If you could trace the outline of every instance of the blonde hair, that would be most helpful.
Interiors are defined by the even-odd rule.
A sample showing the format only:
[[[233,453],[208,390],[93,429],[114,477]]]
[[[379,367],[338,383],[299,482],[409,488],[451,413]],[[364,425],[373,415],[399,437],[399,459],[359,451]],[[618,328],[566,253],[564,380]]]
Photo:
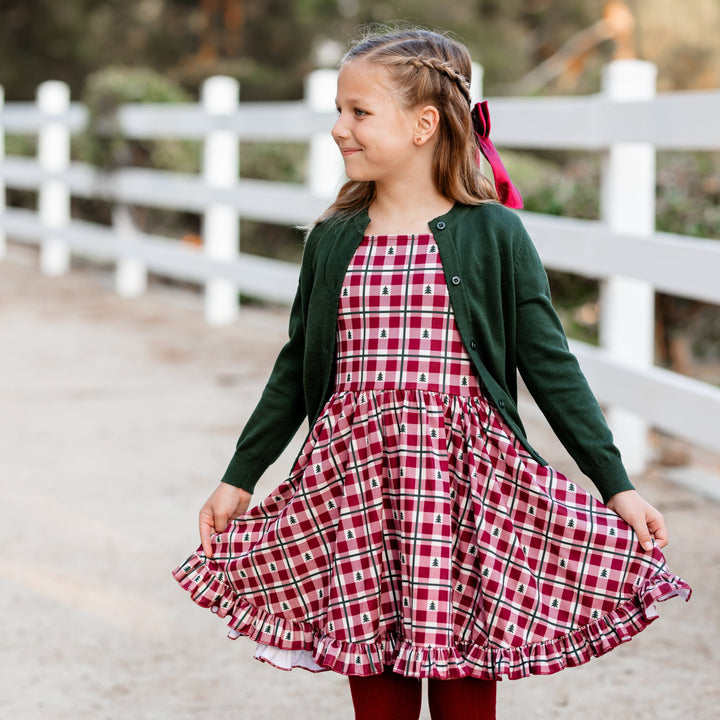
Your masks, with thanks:
[[[477,163],[478,146],[472,127],[470,86],[471,60],[467,47],[443,35],[423,29],[411,29],[367,37],[358,43],[345,55],[340,64],[340,68],[359,58],[387,69],[395,98],[402,107],[409,110],[425,104],[433,105],[439,112],[438,138],[433,157],[432,177],[437,190],[446,197],[463,204],[476,205],[498,199],[494,186],[482,173]],[[376,189],[373,181],[351,181],[343,185],[332,205],[326,210],[321,219],[353,215],[367,208],[375,198]]]

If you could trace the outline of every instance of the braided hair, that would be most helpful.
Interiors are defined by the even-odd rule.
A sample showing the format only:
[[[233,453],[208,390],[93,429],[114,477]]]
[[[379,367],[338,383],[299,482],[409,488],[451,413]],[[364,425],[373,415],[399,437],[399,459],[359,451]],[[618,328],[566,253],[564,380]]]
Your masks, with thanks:
[[[463,204],[474,205],[498,199],[493,183],[481,173],[477,163],[478,148],[472,128],[470,84],[471,72],[471,58],[466,47],[444,35],[423,29],[411,29],[367,37],[350,49],[341,62],[341,67],[360,59],[382,66],[388,72],[394,96],[399,104],[407,110],[429,104],[437,108],[440,118],[433,160],[433,180],[438,191],[446,197]],[[335,201],[322,217],[353,215],[368,207],[375,198],[375,183],[371,181],[348,181],[343,185]]]

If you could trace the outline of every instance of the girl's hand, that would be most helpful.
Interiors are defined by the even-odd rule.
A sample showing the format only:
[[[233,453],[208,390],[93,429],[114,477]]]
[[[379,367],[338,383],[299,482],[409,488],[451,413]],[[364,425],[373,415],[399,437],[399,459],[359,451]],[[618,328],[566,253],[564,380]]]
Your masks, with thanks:
[[[643,548],[647,551],[651,551],[653,547],[652,538],[660,549],[668,544],[668,535],[662,514],[645,500],[634,490],[628,490],[612,495],[606,506],[611,509],[633,528]]]
[[[242,515],[248,508],[252,495],[244,490],[221,482],[202,507],[199,516],[199,528],[202,547],[205,554],[208,558],[212,558],[211,533],[216,532],[222,532],[228,525],[230,521]]]

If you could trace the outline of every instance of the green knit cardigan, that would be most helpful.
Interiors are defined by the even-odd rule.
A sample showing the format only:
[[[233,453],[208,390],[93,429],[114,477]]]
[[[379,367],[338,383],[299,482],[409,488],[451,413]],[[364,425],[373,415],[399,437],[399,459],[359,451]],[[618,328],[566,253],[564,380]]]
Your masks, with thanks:
[[[547,464],[529,444],[517,408],[517,370],[554,431],[580,469],[593,481],[605,501],[618,492],[633,488],[598,403],[592,393],[574,355],[569,350],[564,331],[552,305],[547,277],[539,257],[518,215],[497,203],[475,206],[455,205],[450,211],[428,223],[438,246],[456,323],[468,353],[490,399],[528,452],[542,464]],[[333,390],[333,366],[335,354],[338,300],[346,270],[370,220],[366,211],[346,219],[327,219],[314,226],[305,245],[297,292],[289,320],[289,340],[281,350],[259,402],[242,433],[222,481],[252,492],[257,480],[285,448],[307,416],[312,427]]]

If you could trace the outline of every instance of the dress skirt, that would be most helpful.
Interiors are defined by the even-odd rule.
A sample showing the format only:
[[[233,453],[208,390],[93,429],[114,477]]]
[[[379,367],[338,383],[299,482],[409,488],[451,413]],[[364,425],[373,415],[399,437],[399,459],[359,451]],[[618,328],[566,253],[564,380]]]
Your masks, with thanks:
[[[214,538],[212,560],[199,549],[173,573],[197,604],[211,609],[228,622],[231,637],[248,636],[258,643],[255,657],[285,669],[331,670],[346,675],[372,675],[389,667],[405,676],[441,678],[475,677],[493,679],[551,673],[583,663],[632,638],[657,617],[655,602],[677,595],[689,598],[690,586],[669,571],[660,550],[643,551],[632,529],[612,511],[552,467],[540,465],[529,455],[483,392],[455,325],[439,254],[432,235],[365,237],[349,266],[338,307],[336,381],[333,393],[310,431],[288,479]]]

